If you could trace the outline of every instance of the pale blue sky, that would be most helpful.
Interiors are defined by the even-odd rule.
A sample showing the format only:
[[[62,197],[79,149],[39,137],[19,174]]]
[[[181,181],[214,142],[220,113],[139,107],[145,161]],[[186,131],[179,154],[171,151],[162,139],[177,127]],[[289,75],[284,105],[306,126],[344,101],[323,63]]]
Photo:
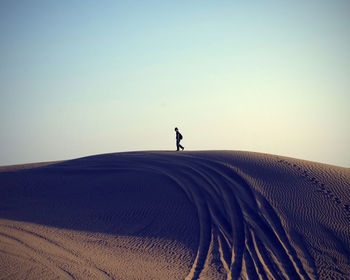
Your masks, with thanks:
[[[183,144],[187,150],[219,149],[256,151],[289,156],[350,167],[350,1],[281,1],[78,1],[32,1],[0,0],[0,165],[74,158],[94,154],[123,151],[144,150],[175,150],[174,126],[178,126],[184,137]]]

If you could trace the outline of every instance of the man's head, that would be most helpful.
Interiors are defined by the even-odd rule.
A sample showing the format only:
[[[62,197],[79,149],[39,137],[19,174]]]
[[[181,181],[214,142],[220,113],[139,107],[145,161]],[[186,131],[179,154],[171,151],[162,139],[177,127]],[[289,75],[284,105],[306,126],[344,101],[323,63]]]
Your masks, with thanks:
[[[178,129],[179,128],[175,127],[175,131],[178,131]]]

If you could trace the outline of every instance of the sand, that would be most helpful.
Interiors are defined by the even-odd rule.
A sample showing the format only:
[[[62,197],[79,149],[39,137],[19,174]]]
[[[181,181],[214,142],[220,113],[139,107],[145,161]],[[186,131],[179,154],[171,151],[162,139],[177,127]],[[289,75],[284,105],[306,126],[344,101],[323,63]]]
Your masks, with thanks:
[[[99,155],[61,162],[48,164],[2,167],[0,171],[0,279],[232,279],[350,279],[350,169],[302,160],[266,154],[232,151],[164,152],[154,152],[150,151]]]

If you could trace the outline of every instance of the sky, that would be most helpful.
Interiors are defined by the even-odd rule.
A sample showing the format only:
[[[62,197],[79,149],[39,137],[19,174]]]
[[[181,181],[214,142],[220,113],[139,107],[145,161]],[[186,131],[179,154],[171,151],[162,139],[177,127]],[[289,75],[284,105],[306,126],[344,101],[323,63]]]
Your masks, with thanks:
[[[174,128],[178,127],[184,137],[182,144],[186,150],[242,150],[282,155],[331,164],[350,167],[350,0],[271,1],[266,0],[232,1],[85,1],[34,1],[0,0],[0,165],[69,159],[103,153],[145,150],[176,150]]]

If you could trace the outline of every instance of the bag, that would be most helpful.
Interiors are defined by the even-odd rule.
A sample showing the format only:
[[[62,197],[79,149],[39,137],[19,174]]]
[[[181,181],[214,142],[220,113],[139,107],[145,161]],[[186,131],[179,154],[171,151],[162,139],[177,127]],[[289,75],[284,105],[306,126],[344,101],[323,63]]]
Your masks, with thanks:
[[[179,134],[179,139],[182,140],[183,138],[182,134],[180,132]]]

